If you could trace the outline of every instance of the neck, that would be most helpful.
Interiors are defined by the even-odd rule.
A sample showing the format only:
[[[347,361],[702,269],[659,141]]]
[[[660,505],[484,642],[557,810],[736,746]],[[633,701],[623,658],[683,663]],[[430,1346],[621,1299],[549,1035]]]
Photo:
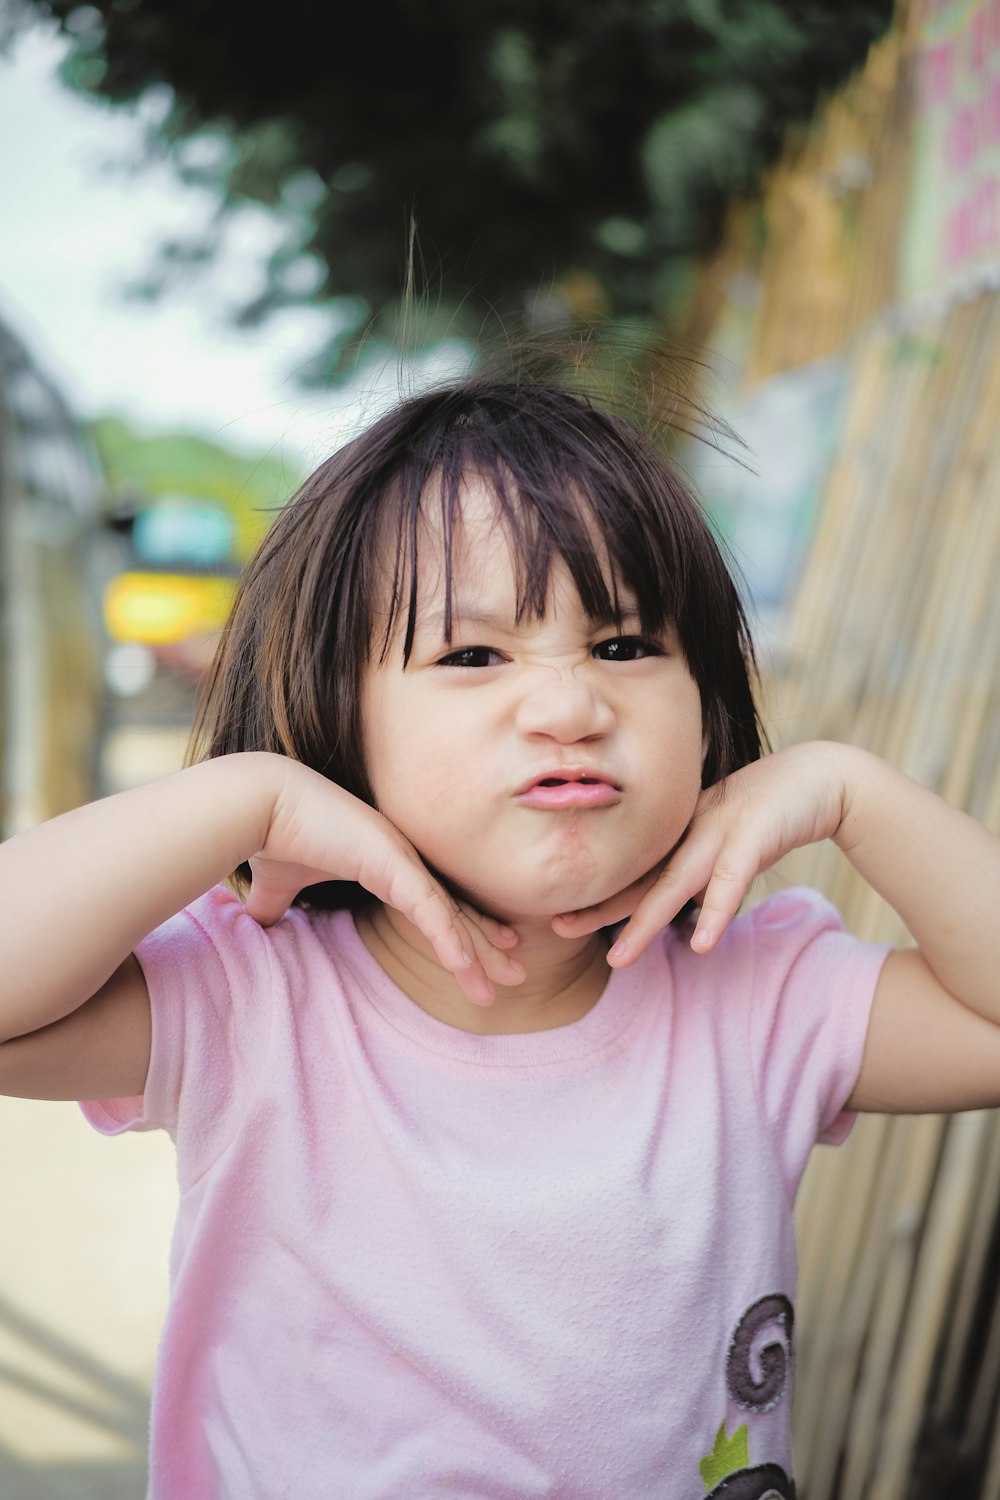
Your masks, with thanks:
[[[562,939],[553,932],[547,920],[516,925],[520,940],[514,952],[528,972],[522,984],[515,987],[497,986],[497,998],[491,1006],[474,1006],[463,994],[452,975],[440,965],[431,946],[415,926],[394,909],[375,903],[355,914],[355,925],[364,945],[397,987],[430,1016],[458,1029],[485,1035],[524,1033],[557,1028],[581,1019],[598,1001],[611,974],[606,961],[606,945],[600,933],[577,939]]]

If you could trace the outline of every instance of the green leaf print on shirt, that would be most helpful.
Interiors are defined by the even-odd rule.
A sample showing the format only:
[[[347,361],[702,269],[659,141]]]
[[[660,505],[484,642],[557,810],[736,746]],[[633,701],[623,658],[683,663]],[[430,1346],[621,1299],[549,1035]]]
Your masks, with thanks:
[[[716,1434],[712,1452],[700,1460],[699,1467],[707,1491],[731,1473],[747,1466],[749,1462],[748,1443],[748,1427],[746,1423],[737,1428],[731,1436],[726,1434],[724,1419]]]

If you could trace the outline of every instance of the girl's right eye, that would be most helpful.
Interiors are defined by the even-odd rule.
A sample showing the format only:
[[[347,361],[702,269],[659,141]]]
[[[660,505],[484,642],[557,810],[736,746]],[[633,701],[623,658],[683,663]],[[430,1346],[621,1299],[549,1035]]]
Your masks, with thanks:
[[[502,662],[503,658],[495,649],[482,646],[474,646],[461,649],[450,653],[439,660],[438,665],[448,667],[471,668],[482,668],[494,666]]]

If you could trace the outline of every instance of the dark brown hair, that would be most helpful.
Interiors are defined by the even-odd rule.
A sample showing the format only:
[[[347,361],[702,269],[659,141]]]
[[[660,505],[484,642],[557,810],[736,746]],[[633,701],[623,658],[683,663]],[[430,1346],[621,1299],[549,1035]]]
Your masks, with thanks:
[[[403,659],[408,661],[416,609],[416,554],[419,515],[432,507],[443,534],[447,610],[450,606],[451,547],[463,476],[473,473],[493,490],[516,562],[519,617],[543,613],[553,557],[564,558],[588,615],[606,622],[619,618],[618,588],[633,593],[645,634],[673,623],[700,694],[708,746],[703,777],[707,787],[761,755],[761,733],[753,693],[754,657],[746,616],[717,540],[696,501],[673,467],[633,422],[559,386],[479,376],[405,400],[320,466],[282,510],[247,571],[202,698],[193,744],[202,757],[248,750],[278,751],[305,763],[371,804],[373,800],[364,762],[360,701],[362,674],[373,656],[385,657],[397,622],[403,621]],[[299,900],[314,907],[355,906],[362,894],[351,884],[334,882],[309,888]]]

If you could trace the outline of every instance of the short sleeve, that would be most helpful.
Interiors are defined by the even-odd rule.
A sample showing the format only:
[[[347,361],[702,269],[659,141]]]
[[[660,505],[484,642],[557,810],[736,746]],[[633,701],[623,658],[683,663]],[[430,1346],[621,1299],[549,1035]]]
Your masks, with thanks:
[[[267,934],[246,912],[241,902],[229,890],[219,886],[151,933],[135,950],[149,989],[152,1023],[150,1064],[143,1096],[80,1102],[85,1118],[104,1134],[163,1128],[178,1142],[179,1154],[195,1177],[219,1154],[238,1129],[249,1097],[264,1065],[274,1001],[273,963]]]
[[[794,1190],[814,1143],[840,1144],[850,1131],[855,1116],[843,1110],[859,1075],[876,984],[888,947],[862,942],[844,932],[840,915],[823,897],[811,890],[796,887],[766,899],[748,912],[753,938],[754,972],[751,1017],[751,1049],[760,1105],[779,1152],[787,1182]]]

